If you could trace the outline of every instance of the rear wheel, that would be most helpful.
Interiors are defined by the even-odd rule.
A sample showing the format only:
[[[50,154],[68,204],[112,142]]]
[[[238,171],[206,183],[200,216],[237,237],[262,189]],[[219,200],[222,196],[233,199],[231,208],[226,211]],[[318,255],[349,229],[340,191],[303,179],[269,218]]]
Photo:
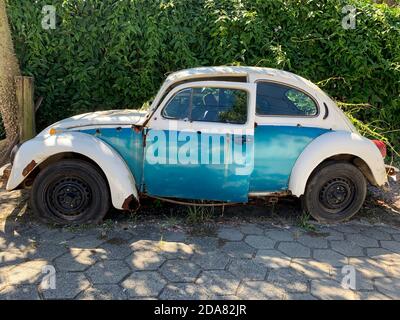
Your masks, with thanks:
[[[360,210],[365,199],[367,190],[367,184],[364,176],[356,166],[346,162],[333,162],[322,167],[312,175],[307,185],[305,194],[303,199],[306,211],[317,220],[321,222],[333,223],[348,220]]]
[[[110,203],[110,198],[109,189],[105,179],[101,172],[93,165],[83,160],[62,160],[48,166],[39,173],[33,184],[31,198],[31,206],[34,212],[42,221],[59,224],[72,224],[97,223],[101,221],[109,209]]]

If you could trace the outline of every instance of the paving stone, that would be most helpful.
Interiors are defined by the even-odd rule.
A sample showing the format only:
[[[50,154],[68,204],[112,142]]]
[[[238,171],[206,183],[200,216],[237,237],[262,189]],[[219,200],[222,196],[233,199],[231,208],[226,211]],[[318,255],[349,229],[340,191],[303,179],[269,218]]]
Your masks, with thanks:
[[[129,231],[133,236],[133,237],[137,239],[156,240],[160,240],[162,235],[162,226],[160,225],[155,225],[144,223],[144,224],[136,226],[135,228],[129,230]]]
[[[0,251],[0,263],[6,265],[14,265],[25,261],[35,252],[35,248],[29,249],[21,250],[14,248],[9,248],[11,249],[6,249],[2,251]]]
[[[120,281],[131,272],[130,268],[122,261],[114,260],[104,261],[98,262],[87,270],[85,273],[90,279],[94,284],[116,284]]]
[[[376,227],[384,232],[391,234],[391,235],[400,234],[400,228],[396,228],[389,226],[378,226],[380,227]]]
[[[267,230],[265,233],[266,236],[274,240],[279,241],[293,241],[294,239],[293,234],[288,230]]]
[[[380,293],[376,291],[361,291],[357,294],[359,294],[360,300],[390,300],[390,298],[385,295]]]
[[[347,234],[355,233],[359,233],[369,228],[368,226],[359,224],[350,223],[344,224],[346,223],[342,223],[332,227],[334,229],[340,232]]]
[[[90,286],[90,283],[83,273],[65,272],[57,272],[56,275],[56,289],[40,289],[44,298],[47,299],[72,299],[76,296],[82,291],[86,289]]]
[[[131,250],[138,251],[146,251],[150,250],[155,251],[159,251],[159,245],[160,241],[150,240],[139,240],[135,239],[134,241],[133,239],[129,245],[131,249]]]
[[[287,295],[287,300],[318,300],[318,299],[309,293],[290,293],[290,291]]]
[[[361,234],[350,234],[346,236],[347,240],[358,245],[362,247],[379,247],[379,245],[378,241],[372,238],[365,236]]]
[[[81,292],[75,299],[82,300],[127,300],[127,295],[120,286],[116,285],[95,285]]]
[[[193,255],[194,251],[192,247],[191,246],[184,243],[176,242],[170,242],[162,241],[159,245],[159,252],[168,259],[188,259]]]
[[[332,249],[346,256],[351,257],[355,257],[364,256],[362,248],[358,245],[354,243],[352,243],[348,241],[330,241]]]
[[[384,248],[386,249],[400,254],[400,246],[399,242],[395,241],[380,241],[381,243],[382,248]]]
[[[133,233],[128,230],[124,230],[120,227],[118,228],[106,231],[106,236],[105,234],[106,242],[106,243],[115,244],[122,244],[126,245],[130,243],[130,242],[134,237]]]
[[[312,259],[308,258],[294,258],[291,262],[290,267],[299,272],[303,274],[310,279],[328,279],[336,277],[336,269],[331,265],[327,263],[316,261]]]
[[[224,228],[220,228],[218,232],[218,237],[225,240],[232,241],[239,241],[243,239],[244,235],[238,229],[234,228],[228,228],[222,227]]]
[[[275,245],[276,241],[269,238],[265,236],[253,235],[247,235],[244,241],[248,244],[254,248],[259,249],[273,249]]]
[[[190,283],[178,283],[176,284],[168,284],[164,289],[160,295],[158,299],[165,300],[202,300],[209,299],[210,297],[202,286]]]
[[[324,238],[329,241],[334,240],[344,240],[344,233],[338,231],[330,228],[328,229],[323,229],[322,233],[323,232],[326,232],[326,236],[325,234]]]
[[[69,240],[70,240],[76,236],[77,235],[73,233],[63,229],[48,229],[46,228],[40,235],[40,242],[44,242],[58,244],[64,244]]]
[[[281,252],[276,250],[258,250],[255,258],[255,262],[259,263],[269,268],[281,268],[288,267],[290,264],[291,260],[292,259]]]
[[[364,277],[371,278],[386,276],[390,273],[388,266],[376,260],[364,257],[360,257],[362,258],[349,258],[349,265],[353,266],[355,268],[356,272],[362,274]]]
[[[31,261],[25,262],[19,264],[14,267],[10,268],[7,272],[2,275],[6,284],[13,285],[21,285],[38,283],[42,278],[46,274],[42,272],[43,268],[49,264],[49,262],[44,260],[35,260]]]
[[[378,240],[391,240],[391,235],[388,233],[384,232],[384,231],[374,227],[371,227],[361,232],[361,235]]]
[[[281,268],[279,269],[274,269],[270,271],[267,278],[267,282],[272,284],[283,289],[288,292],[302,292],[304,293],[308,291],[308,281],[306,277],[301,273],[291,268]]]
[[[38,259],[47,260],[51,265],[51,261],[52,261],[58,257],[59,257],[68,252],[69,250],[64,244],[42,243],[38,245],[36,251],[34,254],[30,255],[29,259]]]
[[[235,258],[242,259],[240,258],[245,258],[249,259],[252,258],[256,251],[256,250],[245,243],[243,242],[227,242],[227,243],[223,245],[222,250],[227,253],[230,257]]]
[[[342,266],[348,263],[348,258],[345,256],[337,252],[330,249],[315,249],[313,252],[313,257],[318,261],[330,264],[330,265],[335,267],[338,266]]]
[[[217,250],[219,247],[219,239],[215,237],[193,237],[189,238],[187,243],[191,246],[194,251],[195,252],[199,253],[203,253]]]
[[[302,244],[310,248],[328,248],[328,242],[325,238],[316,236],[312,236],[305,234],[303,235],[301,235],[297,240]]]
[[[243,234],[248,235],[263,235],[264,231],[261,227],[255,224],[245,224],[240,226],[240,230]]]
[[[223,252],[221,251],[212,251],[214,252],[202,253],[196,254],[193,256],[191,261],[195,263],[200,266],[203,270],[212,270],[225,269],[230,260],[229,256]]]
[[[163,241],[174,242],[184,242],[187,238],[187,236],[185,232],[179,231],[168,231],[162,233],[162,239]]]
[[[214,270],[210,271],[203,271],[200,276],[196,281],[196,284],[200,285],[206,290],[208,294],[223,295],[233,295],[235,294],[240,282],[237,278],[230,273],[226,271],[220,270]]]
[[[154,271],[138,271],[134,272],[127,278],[121,284],[127,294],[132,298],[137,297],[154,297],[158,296],[161,291],[164,287],[167,282],[163,279],[159,273]]]
[[[400,254],[395,253],[386,249],[380,248],[367,248],[366,253],[367,251],[367,256],[380,262],[389,265],[400,265]]]
[[[279,244],[278,249],[288,256],[294,258],[299,258],[304,257],[306,258],[311,256],[311,252],[310,249],[299,243],[295,242],[283,242]]]
[[[199,274],[201,270],[199,266],[192,262],[185,260],[177,259],[175,260],[169,260],[164,263],[160,269],[160,271],[164,277],[166,277],[169,281],[176,282],[194,282]]]
[[[119,259],[123,259],[129,255],[130,255],[132,251],[131,250],[127,245],[115,244],[108,243],[106,242],[99,246],[97,252],[98,258],[104,260],[109,259],[114,260]]]
[[[137,225],[115,223],[112,228],[99,227],[72,231],[68,228],[51,228],[22,221],[7,221],[8,232],[3,231],[5,227],[3,219],[0,225],[0,266],[0,299],[157,299],[205,299],[214,300],[259,299],[293,299],[300,300],[327,299],[399,299],[400,259],[400,229],[387,225],[375,225],[353,222],[331,226],[315,224],[316,232],[308,232],[292,226],[288,229],[278,228],[270,223],[242,223],[237,225],[227,224],[216,227],[205,236],[199,233],[195,236],[187,234],[180,229],[168,229],[161,225],[147,222]],[[44,289],[44,280],[48,272],[42,272],[44,267],[53,265],[56,269],[56,290]],[[356,291],[348,290],[341,286],[341,282],[349,275],[346,265],[354,266]],[[4,217],[3,203],[0,199],[0,216]],[[92,284],[90,274],[95,278]]]
[[[228,271],[240,279],[253,280],[264,280],[268,270],[264,265],[256,263],[252,260],[246,259],[234,259],[228,267]]]
[[[398,278],[381,277],[374,280],[374,283],[377,290],[383,294],[393,299],[399,300],[400,298],[400,279]]]
[[[288,296],[287,292],[283,289],[273,284],[267,282],[261,281],[247,281],[241,283],[238,289],[237,294],[238,298],[244,300],[287,300]]]
[[[134,270],[156,270],[167,260],[161,253],[153,251],[135,251],[128,257],[125,260],[130,267]]]
[[[340,283],[334,280],[328,279],[317,279],[311,281],[311,294],[316,297],[323,300],[354,300],[359,298],[356,292],[350,289],[346,289],[342,287]]]
[[[97,258],[96,251],[98,249],[70,249],[69,252],[63,255],[55,260],[55,265],[57,270],[64,271],[83,271],[87,269],[92,265],[97,262]]]
[[[38,294],[37,286],[35,285],[23,285],[21,286],[10,286],[0,291],[0,300],[39,300],[40,298]]]
[[[70,248],[79,248],[86,249],[95,248],[106,241],[106,239],[102,238],[98,235],[94,234],[91,234],[87,235],[77,236],[66,242],[66,245]]]

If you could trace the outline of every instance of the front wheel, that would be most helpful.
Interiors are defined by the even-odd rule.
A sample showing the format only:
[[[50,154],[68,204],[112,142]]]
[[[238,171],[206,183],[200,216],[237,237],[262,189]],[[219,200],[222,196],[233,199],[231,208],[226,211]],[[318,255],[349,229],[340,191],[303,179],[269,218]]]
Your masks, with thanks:
[[[85,161],[74,159],[70,160],[61,160],[48,166],[39,173],[33,184],[31,198],[31,208],[41,221],[64,225],[68,224],[72,224],[99,223],[108,211],[110,204],[110,195],[108,186],[104,177],[100,171],[93,165]]]
[[[349,163],[343,162],[335,162],[322,167],[312,175],[307,185],[303,201],[305,209],[312,217],[321,222],[332,223],[348,220],[360,210],[365,199],[367,191],[367,184],[364,176],[357,167]]]

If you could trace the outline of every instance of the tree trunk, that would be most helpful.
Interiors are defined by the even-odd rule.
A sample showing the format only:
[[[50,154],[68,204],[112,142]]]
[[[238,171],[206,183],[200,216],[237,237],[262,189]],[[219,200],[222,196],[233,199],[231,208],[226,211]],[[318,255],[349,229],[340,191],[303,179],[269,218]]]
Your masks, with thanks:
[[[8,161],[9,155],[12,148],[18,141],[19,130],[18,125],[18,107],[15,90],[14,77],[20,75],[19,65],[15,55],[12,38],[7,16],[5,0],[0,0],[0,112],[3,122],[6,134],[6,148],[0,151],[0,165],[2,165]]]

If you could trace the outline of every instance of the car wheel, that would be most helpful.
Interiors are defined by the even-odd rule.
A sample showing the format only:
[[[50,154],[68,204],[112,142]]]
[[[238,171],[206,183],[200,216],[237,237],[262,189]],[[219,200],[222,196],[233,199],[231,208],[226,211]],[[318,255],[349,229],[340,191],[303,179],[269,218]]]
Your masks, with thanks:
[[[367,190],[367,185],[365,177],[358,168],[351,164],[346,162],[332,162],[318,169],[311,177],[308,182],[305,193],[303,198],[305,209],[310,215],[320,222],[333,223],[348,220],[360,210],[365,199]]]
[[[110,206],[110,195],[108,185],[104,176],[95,166],[85,161],[79,160],[62,160],[48,166],[39,173],[33,184],[31,198],[31,206],[34,212],[41,221],[58,224],[73,224],[96,223],[100,222],[108,211]]]

